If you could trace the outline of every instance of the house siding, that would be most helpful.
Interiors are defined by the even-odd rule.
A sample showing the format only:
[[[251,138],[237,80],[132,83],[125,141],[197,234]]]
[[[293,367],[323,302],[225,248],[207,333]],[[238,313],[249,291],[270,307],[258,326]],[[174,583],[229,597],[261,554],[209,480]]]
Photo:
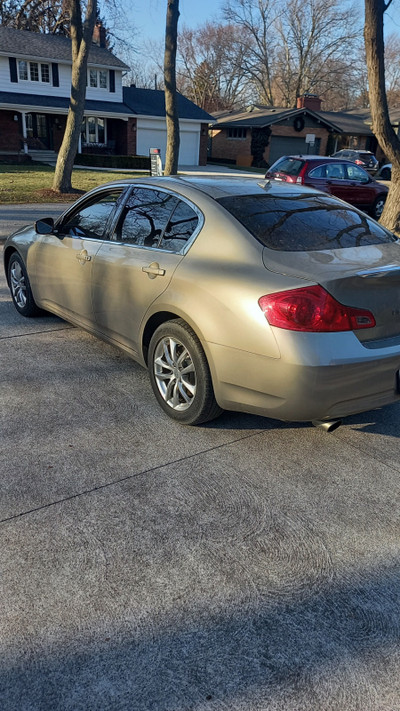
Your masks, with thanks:
[[[58,68],[59,86],[53,86],[52,79],[52,65],[55,62],[42,62],[49,64],[50,76],[50,82],[48,83],[25,81],[12,82],[10,77],[9,58],[0,55],[0,85],[4,91],[16,93],[20,93],[31,94],[39,96],[46,96],[69,97],[71,89],[71,65],[58,63]],[[94,100],[108,102],[122,102],[122,72],[117,70],[113,70],[115,74],[115,92],[105,89],[87,87],[86,96],[87,100]],[[89,65],[88,69],[90,69],[95,65]]]

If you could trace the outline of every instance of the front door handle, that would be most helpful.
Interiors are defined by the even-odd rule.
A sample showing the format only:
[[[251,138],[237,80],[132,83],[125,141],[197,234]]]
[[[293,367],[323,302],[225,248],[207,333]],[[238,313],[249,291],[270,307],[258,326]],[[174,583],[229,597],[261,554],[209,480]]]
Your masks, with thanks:
[[[147,267],[142,267],[142,271],[148,274],[149,278],[153,279],[157,276],[164,276],[165,274],[165,269],[160,268],[159,264],[157,262],[153,262]]]
[[[81,263],[91,261],[91,257],[88,253],[86,249],[82,250],[76,254],[76,259]]]

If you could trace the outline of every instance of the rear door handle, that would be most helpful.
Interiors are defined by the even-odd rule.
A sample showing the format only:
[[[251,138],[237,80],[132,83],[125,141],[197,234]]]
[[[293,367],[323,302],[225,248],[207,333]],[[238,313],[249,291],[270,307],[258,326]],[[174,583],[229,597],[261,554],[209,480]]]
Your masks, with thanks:
[[[149,278],[154,278],[157,276],[164,276],[165,274],[165,269],[160,268],[159,264],[157,262],[153,262],[147,267],[142,267],[142,271],[148,274]]]

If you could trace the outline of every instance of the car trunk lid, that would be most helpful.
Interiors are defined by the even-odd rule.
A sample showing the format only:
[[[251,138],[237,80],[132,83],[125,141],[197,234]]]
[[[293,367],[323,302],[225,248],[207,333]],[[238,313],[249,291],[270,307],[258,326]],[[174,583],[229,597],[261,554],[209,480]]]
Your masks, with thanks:
[[[308,252],[281,252],[263,248],[263,262],[267,269],[277,273],[318,283],[340,302],[346,305],[369,310],[373,313],[376,323],[375,327],[355,332],[359,339],[364,342],[400,336],[400,247],[398,242],[345,249]]]

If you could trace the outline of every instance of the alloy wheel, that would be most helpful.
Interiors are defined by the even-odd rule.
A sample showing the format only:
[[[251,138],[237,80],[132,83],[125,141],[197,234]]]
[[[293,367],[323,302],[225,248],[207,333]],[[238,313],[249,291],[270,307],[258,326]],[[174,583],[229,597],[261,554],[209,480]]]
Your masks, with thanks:
[[[189,351],[180,341],[169,336],[161,339],[157,345],[154,354],[153,364],[155,380],[159,391],[164,401],[175,411],[183,411],[188,409],[191,405],[196,395],[197,383],[196,373],[192,357]]]

